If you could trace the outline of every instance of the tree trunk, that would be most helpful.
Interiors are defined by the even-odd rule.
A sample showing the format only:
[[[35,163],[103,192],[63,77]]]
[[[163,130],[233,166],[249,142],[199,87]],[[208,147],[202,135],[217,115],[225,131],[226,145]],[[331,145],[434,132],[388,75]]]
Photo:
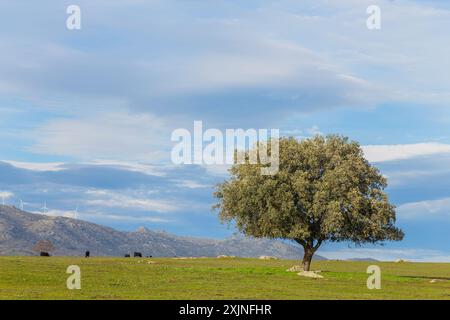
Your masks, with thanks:
[[[310,247],[306,246],[304,248],[304,254],[302,264],[304,272],[305,271],[310,271],[310,267],[312,258],[314,254],[314,249]]]

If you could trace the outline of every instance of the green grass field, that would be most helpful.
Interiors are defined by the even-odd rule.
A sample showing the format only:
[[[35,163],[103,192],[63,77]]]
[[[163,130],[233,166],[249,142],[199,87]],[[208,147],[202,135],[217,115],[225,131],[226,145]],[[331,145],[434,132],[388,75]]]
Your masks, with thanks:
[[[33,257],[0,257],[0,299],[450,299],[450,264],[438,263],[395,263],[381,262],[377,263],[336,261],[313,261],[312,269],[322,271],[323,279],[313,279],[301,277],[285,270],[299,261],[279,260],[199,258],[195,259],[185,259],[155,258],[151,259],[129,258],[96,258],[56,257],[47,258]],[[378,264],[382,272],[382,288],[378,290],[369,290],[366,286],[367,277],[366,270],[370,264]],[[78,265],[81,269],[81,290],[67,290],[66,285],[67,276],[66,270],[69,265]],[[429,282],[434,279],[438,281]]]

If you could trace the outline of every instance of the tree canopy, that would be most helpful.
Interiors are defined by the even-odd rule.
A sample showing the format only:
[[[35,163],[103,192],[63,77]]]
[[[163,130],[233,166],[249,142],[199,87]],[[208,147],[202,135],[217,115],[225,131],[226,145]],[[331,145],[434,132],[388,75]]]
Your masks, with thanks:
[[[402,240],[403,232],[395,226],[395,207],[390,203],[384,190],[387,185],[386,178],[364,158],[363,151],[358,143],[336,134],[325,137],[321,136],[300,140],[291,137],[279,139],[279,171],[273,175],[261,175],[260,168],[263,164],[235,164],[230,170],[230,179],[218,185],[215,192],[218,202],[215,208],[219,210],[219,216],[223,222],[234,222],[239,230],[248,236],[288,239],[295,241],[304,247],[303,270],[309,270],[312,257],[321,244],[328,242],[350,241],[357,244],[381,242],[387,240]]]

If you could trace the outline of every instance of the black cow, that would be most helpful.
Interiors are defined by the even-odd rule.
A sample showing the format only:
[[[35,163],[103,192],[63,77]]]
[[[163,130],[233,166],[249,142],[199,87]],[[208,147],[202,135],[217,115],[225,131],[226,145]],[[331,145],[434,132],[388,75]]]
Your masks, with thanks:
[[[142,253],[138,252],[134,252],[134,257],[142,257]]]
[[[86,251],[85,254],[85,258],[89,258],[90,256],[90,251]]]
[[[124,256],[125,258],[129,258],[130,256],[130,254],[125,254]]]
[[[50,254],[47,252],[40,252],[40,256],[45,257],[50,257]]]

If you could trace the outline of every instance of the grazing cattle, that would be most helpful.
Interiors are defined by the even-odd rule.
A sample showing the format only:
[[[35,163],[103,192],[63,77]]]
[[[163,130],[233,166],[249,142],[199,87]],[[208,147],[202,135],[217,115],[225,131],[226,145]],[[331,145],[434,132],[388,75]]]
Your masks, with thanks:
[[[125,254],[124,256],[125,258],[129,258],[130,256],[130,254]]]
[[[40,256],[46,257],[50,257],[50,254],[47,252],[40,252]]]
[[[147,258],[152,258],[152,255],[148,255],[150,256],[147,256]]]
[[[90,256],[90,251],[86,251],[85,254],[85,258],[89,258]]]
[[[142,253],[138,252],[134,252],[134,257],[142,257]]]

